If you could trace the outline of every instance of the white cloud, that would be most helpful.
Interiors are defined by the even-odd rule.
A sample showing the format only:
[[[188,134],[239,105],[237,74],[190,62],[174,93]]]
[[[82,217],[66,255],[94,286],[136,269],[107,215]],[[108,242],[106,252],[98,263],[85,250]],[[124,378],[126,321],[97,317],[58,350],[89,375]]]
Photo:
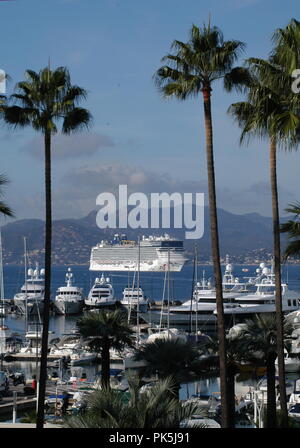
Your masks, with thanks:
[[[85,158],[93,155],[103,148],[113,147],[115,144],[111,137],[101,134],[88,132],[90,133],[84,133],[68,135],[58,134],[53,136],[52,141],[52,159]],[[43,138],[39,136],[32,139],[25,144],[21,149],[21,151],[26,151],[35,158],[43,159],[44,155],[44,147]]]

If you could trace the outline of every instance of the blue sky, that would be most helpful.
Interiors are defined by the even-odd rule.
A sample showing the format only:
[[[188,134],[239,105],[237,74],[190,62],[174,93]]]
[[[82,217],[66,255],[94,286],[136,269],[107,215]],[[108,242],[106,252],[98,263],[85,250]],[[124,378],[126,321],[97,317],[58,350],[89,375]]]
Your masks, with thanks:
[[[162,100],[151,78],[174,39],[186,41],[192,23],[201,26],[211,14],[211,22],[222,29],[225,39],[238,39],[246,43],[246,50],[240,62],[249,56],[267,57],[271,47],[271,37],[276,28],[285,27],[292,17],[299,19],[300,10],[298,1],[283,2],[279,0],[228,0],[204,2],[193,0],[149,0],[13,0],[0,3],[0,67],[6,71],[12,79],[8,86],[8,94],[12,91],[15,83],[22,79],[26,69],[41,70],[50,60],[52,67],[65,66],[69,68],[73,83],[84,87],[89,93],[85,107],[89,108],[94,118],[94,123],[89,133],[65,138],[55,137],[53,153],[53,184],[54,218],[82,217],[95,207],[96,196],[103,191],[114,191],[118,183],[127,183],[132,191],[206,191],[206,173],[202,105],[201,98],[183,103],[174,100]],[[237,213],[258,212],[267,216],[271,215],[269,188],[268,151],[267,142],[255,140],[247,147],[239,148],[239,130],[226,113],[228,106],[241,97],[223,92],[220,86],[215,86],[213,92],[213,113],[218,203],[221,208]],[[39,136],[29,129],[12,132],[2,125],[0,129],[1,169],[11,180],[5,191],[6,199],[14,209],[18,218],[43,217],[43,162],[42,143]],[[299,153],[283,153],[278,156],[281,210],[289,203],[298,199]]]

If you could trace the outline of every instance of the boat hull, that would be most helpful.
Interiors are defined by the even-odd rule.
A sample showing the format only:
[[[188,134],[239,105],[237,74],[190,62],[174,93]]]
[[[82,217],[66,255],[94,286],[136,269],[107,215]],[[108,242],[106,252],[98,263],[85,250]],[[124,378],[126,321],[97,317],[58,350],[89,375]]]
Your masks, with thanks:
[[[81,313],[82,309],[83,309],[84,301],[68,301],[56,300],[55,303],[56,312],[59,314],[66,315],[70,315],[77,314]]]
[[[27,309],[27,315],[36,315],[40,313],[43,313],[44,307],[44,300],[39,298],[40,299],[33,299],[27,300],[27,306],[26,304],[26,300],[24,299],[15,298],[14,300],[14,304],[16,307],[18,312],[23,315],[26,315],[26,307]]]
[[[179,327],[183,329],[189,330],[191,326],[194,331],[197,324],[197,330],[207,333],[215,333],[216,331],[217,320],[215,315],[211,312],[212,313],[205,313],[204,315],[200,315],[185,313],[170,313],[169,315],[165,312],[161,313],[160,311],[149,311],[146,313],[141,313],[141,316],[147,323],[157,325],[161,324],[163,326],[170,325],[175,327]]]

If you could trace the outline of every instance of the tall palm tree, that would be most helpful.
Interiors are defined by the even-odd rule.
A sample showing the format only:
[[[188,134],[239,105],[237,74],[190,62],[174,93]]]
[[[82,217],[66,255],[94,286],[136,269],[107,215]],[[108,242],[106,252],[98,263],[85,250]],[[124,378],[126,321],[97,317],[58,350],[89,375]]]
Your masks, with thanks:
[[[227,346],[226,354],[227,358],[227,386],[229,394],[229,419],[233,428],[235,425],[235,377],[239,370],[238,366],[241,361],[250,361],[252,365],[255,364],[255,360],[252,355],[250,357],[248,352],[245,348],[244,342],[242,337],[238,337],[236,331],[232,334],[230,331],[226,334]],[[218,346],[219,346],[217,338],[211,337],[206,346],[209,352],[210,352],[217,356],[218,352]],[[211,353],[211,359],[213,359],[213,355]],[[241,336],[242,332],[243,331],[238,335]]]
[[[267,371],[267,427],[272,428],[277,427],[276,404],[276,391],[275,382],[276,376],[275,361],[278,355],[278,349],[277,340],[278,338],[276,316],[271,313],[266,315],[256,315],[251,319],[247,319],[239,337],[243,348],[246,353],[248,358],[257,358],[264,361],[266,363]],[[291,327],[287,322],[284,326],[284,331],[283,340],[291,334]]]
[[[171,378],[167,378],[163,380],[159,380],[155,385],[145,392],[141,393],[140,390],[141,385],[139,379],[134,377],[128,377],[129,389],[126,393],[127,401],[123,392],[105,388],[94,392],[89,395],[87,399],[88,409],[84,414],[66,419],[63,426],[70,428],[179,428],[180,422],[190,419],[195,414],[204,415],[204,411],[197,403],[182,404],[172,396],[174,384]]]
[[[201,28],[193,25],[190,31],[190,40],[186,43],[176,40],[172,44],[173,53],[165,56],[162,61],[167,64],[158,69],[155,75],[155,80],[165,98],[173,96],[180,100],[185,100],[190,97],[197,97],[202,94],[204,109],[204,118],[206,141],[206,149],[208,184],[212,257],[213,261],[216,292],[218,336],[219,341],[221,397],[223,403],[222,422],[221,426],[226,428],[229,424],[227,410],[228,396],[226,388],[226,345],[222,290],[222,277],[221,273],[217,213],[213,144],[213,132],[211,106],[211,99],[212,85],[222,78],[225,89],[229,91],[235,86],[240,87],[239,81],[247,82],[248,76],[246,70],[240,67],[232,68],[234,64],[244,47],[243,43],[235,40],[225,41],[220,30],[209,23]]]
[[[59,67],[53,71],[48,66],[37,73],[32,70],[26,70],[25,75],[26,79],[16,84],[15,93],[11,95],[9,104],[4,106],[3,117],[8,124],[14,128],[21,127],[30,127],[43,135],[45,159],[45,192],[46,212],[45,235],[45,287],[42,340],[41,347],[41,358],[39,382],[39,392],[37,422],[37,428],[43,428],[45,391],[46,387],[49,320],[51,273],[52,214],[51,193],[51,143],[53,134],[58,133],[58,125],[62,122],[61,131],[65,135],[89,126],[91,119],[91,115],[86,109],[79,107],[79,103],[86,98],[86,91],[76,85],[72,85],[68,69],[64,67]]]
[[[274,57],[267,60],[252,58],[248,59],[249,70],[251,74],[251,81],[248,85],[247,101],[236,103],[230,106],[229,113],[235,118],[242,130],[240,142],[244,142],[246,137],[251,137],[268,138],[269,144],[270,182],[272,198],[273,233],[275,285],[276,308],[278,354],[280,387],[280,401],[283,418],[282,422],[287,422],[287,416],[284,362],[283,323],[281,279],[281,263],[280,230],[277,179],[277,151],[279,147],[289,149],[297,144],[297,137],[300,121],[295,105],[291,98],[289,79],[285,67],[279,66]]]
[[[199,364],[199,351],[188,342],[183,342],[178,339],[174,340],[170,339],[156,339],[158,340],[141,345],[134,355],[134,359],[146,361],[146,365],[140,369],[140,375],[145,376],[158,375],[158,378],[172,377],[174,381],[177,397],[179,400],[179,393],[180,385],[183,381],[188,379],[193,371],[198,370]]]
[[[88,312],[77,321],[77,326],[81,335],[90,339],[89,345],[92,350],[101,353],[101,369],[102,367],[101,381],[102,387],[109,388],[110,382],[110,348],[114,348],[121,351],[126,346],[133,346],[133,331],[128,323],[126,315],[119,309],[113,311],[109,310],[102,310],[98,312]]]
[[[294,214],[294,220],[290,220],[280,225],[280,231],[283,233],[288,233],[289,242],[285,250],[284,256],[284,260],[291,256],[300,256],[300,224],[299,220],[300,212],[300,203],[296,202],[298,203],[291,204],[285,210],[286,212]]]

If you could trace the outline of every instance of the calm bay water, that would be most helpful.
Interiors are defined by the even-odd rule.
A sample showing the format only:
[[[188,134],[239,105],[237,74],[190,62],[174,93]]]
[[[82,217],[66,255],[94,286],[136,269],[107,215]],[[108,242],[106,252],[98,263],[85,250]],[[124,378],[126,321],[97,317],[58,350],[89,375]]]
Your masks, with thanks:
[[[187,265],[179,272],[170,272],[170,298],[181,301],[186,300],[191,297],[193,273],[193,266]],[[140,272],[140,283],[146,295],[153,300],[161,300],[163,295],[165,272]],[[24,268],[21,266],[4,266],[4,276],[5,298],[10,299],[19,291],[24,282]],[[70,266],[74,275],[74,283],[83,288],[85,295],[87,295],[94,282],[95,278],[101,276],[101,272],[90,272],[86,266]],[[123,289],[127,284],[132,285],[133,273],[122,272],[104,273],[105,277],[109,277],[114,289],[117,298],[121,298]],[[283,267],[282,272],[283,281],[288,281],[290,289],[300,290],[300,265],[289,265]],[[52,268],[52,297],[54,298],[56,289],[60,286],[65,285],[65,275],[68,267],[58,266]],[[234,276],[241,278],[247,276],[255,276],[255,271],[258,266],[234,265]],[[204,271],[206,279],[213,278],[213,270],[211,265],[198,265],[197,279],[201,281]],[[241,271],[248,268],[248,272]],[[222,269],[224,272],[224,265]]]

